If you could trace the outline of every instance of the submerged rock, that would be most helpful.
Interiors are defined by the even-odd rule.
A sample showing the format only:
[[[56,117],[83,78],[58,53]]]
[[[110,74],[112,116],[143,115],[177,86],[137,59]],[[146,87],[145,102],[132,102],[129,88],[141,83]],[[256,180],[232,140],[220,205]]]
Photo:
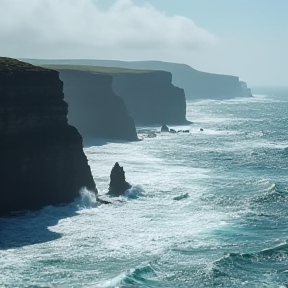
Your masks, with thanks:
[[[183,194],[180,194],[182,195],[176,196],[172,199],[178,201],[184,199],[185,199],[189,197],[189,194],[187,193]]]
[[[118,162],[117,161],[111,171],[110,177],[110,181],[109,190],[108,194],[112,196],[116,196],[116,197],[121,195],[127,190],[132,187],[125,179],[125,173],[123,167],[120,166]]]

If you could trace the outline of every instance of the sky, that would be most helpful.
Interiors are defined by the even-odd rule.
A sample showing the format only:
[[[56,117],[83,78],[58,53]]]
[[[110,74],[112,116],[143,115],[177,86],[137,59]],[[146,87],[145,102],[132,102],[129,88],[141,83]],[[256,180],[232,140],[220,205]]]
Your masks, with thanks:
[[[249,86],[288,86],[288,0],[0,0],[0,56],[19,58],[72,59],[107,59],[131,61],[136,60],[157,60],[181,63],[187,64],[198,70],[222,74],[235,75],[247,82]]]

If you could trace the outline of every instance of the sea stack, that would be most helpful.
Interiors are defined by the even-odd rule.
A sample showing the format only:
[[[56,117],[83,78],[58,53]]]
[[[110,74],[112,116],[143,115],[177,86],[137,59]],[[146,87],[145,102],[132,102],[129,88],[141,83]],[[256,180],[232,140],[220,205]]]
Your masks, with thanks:
[[[125,179],[125,173],[123,167],[120,166],[118,162],[117,161],[111,171],[110,177],[110,181],[109,190],[108,194],[112,196],[116,196],[116,197],[121,195],[127,190],[130,188],[131,188],[131,186]]]
[[[0,186],[0,216],[7,215],[12,212],[24,210],[35,210],[47,205],[53,205],[67,203],[79,195],[79,191],[83,186],[97,193],[96,188],[87,159],[82,148],[82,138],[76,128],[67,124],[67,104],[64,100],[63,85],[59,78],[57,71],[42,68],[9,58],[0,57],[0,173],[1,177]]]

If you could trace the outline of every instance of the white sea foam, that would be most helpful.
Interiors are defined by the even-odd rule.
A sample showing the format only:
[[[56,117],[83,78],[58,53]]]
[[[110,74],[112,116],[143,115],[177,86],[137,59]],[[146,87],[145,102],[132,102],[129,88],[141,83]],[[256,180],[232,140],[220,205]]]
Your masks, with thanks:
[[[97,205],[96,201],[96,197],[95,193],[94,193],[90,191],[85,188],[82,188],[80,191],[80,197],[79,201],[78,199],[76,200],[79,207],[82,208],[89,208],[96,207]]]
[[[139,197],[144,195],[144,190],[141,186],[137,185],[135,186],[133,186],[125,192],[124,196],[130,199],[135,199]]]

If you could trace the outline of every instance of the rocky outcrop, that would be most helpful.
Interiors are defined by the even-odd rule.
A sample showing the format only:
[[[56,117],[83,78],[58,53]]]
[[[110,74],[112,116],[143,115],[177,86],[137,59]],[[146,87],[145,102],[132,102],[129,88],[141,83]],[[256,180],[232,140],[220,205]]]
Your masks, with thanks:
[[[190,100],[201,99],[228,99],[238,97],[248,97],[252,96],[251,92],[245,82],[239,80],[239,77],[230,75],[223,75],[199,71],[185,64],[156,61],[132,61],[130,62],[110,60],[85,60],[75,59],[73,60],[30,60],[31,62],[45,64],[52,63],[56,64],[83,65],[110,67],[119,67],[133,69],[138,69],[159,70],[172,72],[173,78],[173,84],[184,89],[185,91],[186,99]]]
[[[110,178],[109,192],[107,193],[111,196],[116,196],[116,197],[121,195],[127,190],[130,188],[131,188],[131,186],[125,179],[125,173],[123,167],[120,166],[118,162],[117,161],[111,171]]]
[[[162,125],[161,128],[161,132],[169,132],[169,127],[166,125]]]
[[[76,127],[84,138],[84,140],[91,138],[106,138],[133,141],[138,139],[134,122],[131,116],[128,114],[127,109],[122,99],[113,92],[112,87],[112,76],[104,74],[65,69],[58,69],[60,77],[64,84],[64,90],[65,100],[69,103],[68,122]]]
[[[6,215],[13,211],[38,209],[44,206],[70,202],[78,195],[80,189],[84,187],[97,192],[87,159],[82,149],[82,139],[76,128],[67,124],[67,104],[63,99],[62,83],[59,79],[58,72],[38,67],[9,58],[0,58],[0,178],[0,215]]]
[[[110,73],[113,77],[113,90],[123,99],[127,106],[128,110],[136,123],[142,125],[160,124],[163,123],[178,125],[190,123],[186,119],[186,102],[184,90],[172,84],[172,75],[170,72],[160,71],[148,71],[140,73]]]
[[[162,125],[160,131],[163,132],[178,133],[188,133],[191,131],[187,130],[176,130],[172,128],[170,128],[166,125]]]

